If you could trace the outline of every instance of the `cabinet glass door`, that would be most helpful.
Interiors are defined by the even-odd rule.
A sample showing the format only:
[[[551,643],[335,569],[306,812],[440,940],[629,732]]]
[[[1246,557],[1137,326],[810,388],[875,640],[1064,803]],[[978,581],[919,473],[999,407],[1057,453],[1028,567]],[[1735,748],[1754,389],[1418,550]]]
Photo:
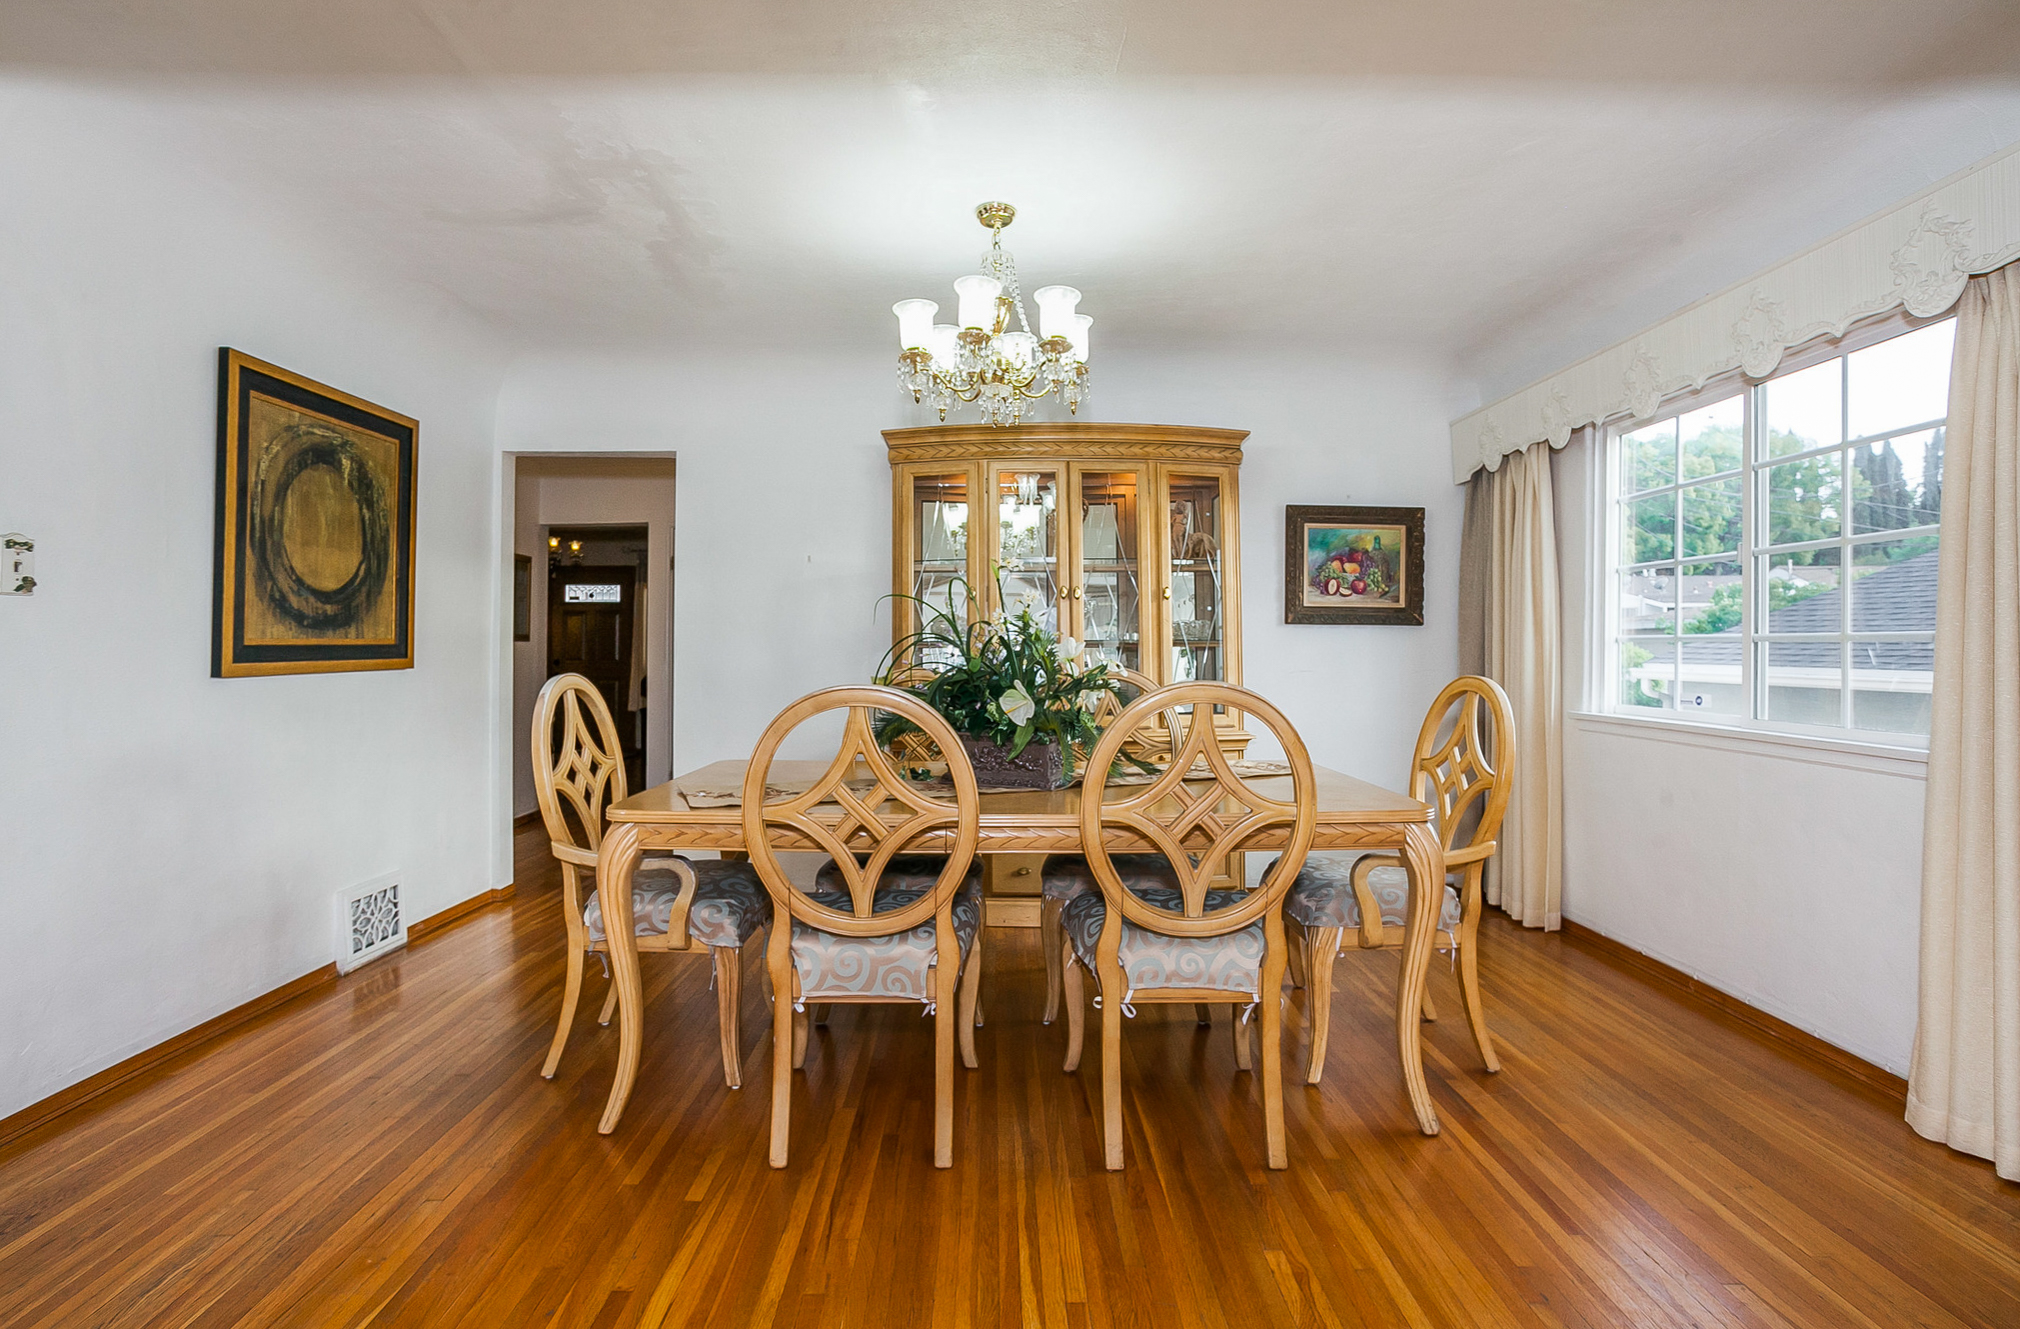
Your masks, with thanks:
[[[1135,470],[1075,469],[1077,575],[1070,588],[1076,634],[1087,644],[1090,663],[1103,661],[1139,671],[1144,669],[1140,527],[1140,498],[1147,488],[1142,474]]]
[[[950,614],[958,622],[965,622],[970,608],[963,588],[969,576],[969,556],[971,483],[967,472],[913,475],[910,486],[910,592],[930,607]],[[914,605],[901,605],[908,628],[921,626],[916,620],[929,612]]]
[[[1058,633],[1064,588],[1060,557],[1060,475],[1056,469],[999,469],[992,470],[990,486],[996,497],[997,513],[994,563],[1000,577],[1000,607],[1014,613],[1027,606],[1046,629]]]
[[[1162,595],[1166,603],[1169,652],[1167,682],[1227,681],[1225,649],[1226,604],[1223,554],[1222,483],[1217,475],[1171,473],[1167,479],[1167,528],[1169,577]]]

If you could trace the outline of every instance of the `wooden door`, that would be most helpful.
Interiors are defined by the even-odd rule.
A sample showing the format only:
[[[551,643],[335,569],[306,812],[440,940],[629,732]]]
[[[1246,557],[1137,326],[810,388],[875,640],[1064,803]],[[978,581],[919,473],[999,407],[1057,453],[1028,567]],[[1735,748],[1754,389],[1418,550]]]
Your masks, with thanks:
[[[591,681],[603,696],[616,722],[628,759],[637,749],[629,696],[635,619],[636,569],[631,566],[559,566],[549,576],[549,678],[564,673],[578,673]]]

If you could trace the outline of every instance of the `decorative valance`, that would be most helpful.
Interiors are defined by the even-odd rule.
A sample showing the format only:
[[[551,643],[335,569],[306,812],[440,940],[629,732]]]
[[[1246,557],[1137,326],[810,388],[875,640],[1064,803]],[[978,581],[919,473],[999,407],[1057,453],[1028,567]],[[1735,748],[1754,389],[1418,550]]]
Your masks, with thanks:
[[[1901,308],[1923,318],[1948,311],[1971,276],[1996,269],[2020,256],[2020,154],[2010,150],[1915,199],[1875,217],[1754,278],[1735,285],[1618,344],[1456,421],[1450,428],[1455,481],[1463,484],[1478,468],[1497,469],[1503,457],[1543,440],[1560,449],[1581,425],[1653,414],[1664,399],[1736,369],[1757,378],[1771,374],[1786,350],[1824,334],[1841,335],[1857,320]]]

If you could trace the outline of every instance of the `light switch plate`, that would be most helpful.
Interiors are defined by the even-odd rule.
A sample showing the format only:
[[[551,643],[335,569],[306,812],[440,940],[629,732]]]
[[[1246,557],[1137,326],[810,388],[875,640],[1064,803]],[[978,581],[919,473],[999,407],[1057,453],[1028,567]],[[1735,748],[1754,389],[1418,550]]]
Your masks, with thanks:
[[[36,585],[34,573],[34,541],[23,534],[10,532],[0,536],[0,594],[19,595],[31,595]]]

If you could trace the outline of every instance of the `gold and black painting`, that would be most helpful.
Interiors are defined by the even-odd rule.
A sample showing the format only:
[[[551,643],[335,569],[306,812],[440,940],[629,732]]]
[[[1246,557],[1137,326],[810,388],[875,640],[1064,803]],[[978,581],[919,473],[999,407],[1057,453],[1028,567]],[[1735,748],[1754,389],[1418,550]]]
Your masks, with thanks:
[[[218,506],[212,674],[219,677],[412,667],[414,478],[416,421],[225,347],[220,353]]]

